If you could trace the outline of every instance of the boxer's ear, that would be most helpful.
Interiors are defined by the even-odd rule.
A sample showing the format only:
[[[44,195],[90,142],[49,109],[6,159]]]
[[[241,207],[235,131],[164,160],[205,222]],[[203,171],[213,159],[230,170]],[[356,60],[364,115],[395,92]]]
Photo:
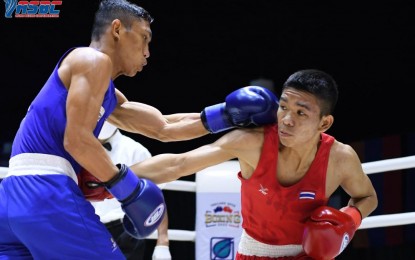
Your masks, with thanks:
[[[122,24],[120,20],[118,19],[114,19],[111,24],[111,31],[112,35],[116,41],[119,40],[120,36],[120,30],[122,26]]]
[[[321,132],[325,132],[326,131],[332,126],[334,121],[334,117],[331,115],[326,115],[328,116],[323,116],[320,123],[319,129]]]

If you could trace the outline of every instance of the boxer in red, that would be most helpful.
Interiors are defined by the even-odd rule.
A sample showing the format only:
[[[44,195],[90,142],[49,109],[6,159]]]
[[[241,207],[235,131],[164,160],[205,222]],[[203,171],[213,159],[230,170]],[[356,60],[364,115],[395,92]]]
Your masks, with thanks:
[[[363,218],[368,216],[377,206],[377,196],[371,181],[363,171],[360,159],[352,147],[339,141],[325,133],[334,123],[333,111],[338,98],[337,84],[330,75],[322,71],[309,69],[298,71],[291,75],[283,85],[277,113],[277,123],[250,129],[238,129],[230,131],[213,143],[182,154],[161,154],[131,166],[131,170],[138,175],[158,183],[168,182],[199,171],[207,167],[237,158],[241,169],[237,176],[241,182],[241,208],[243,219],[243,231],[236,258],[242,260],[297,259],[332,259],[339,255],[352,239]],[[327,206],[329,198],[340,186],[350,197],[349,203],[340,210]]]

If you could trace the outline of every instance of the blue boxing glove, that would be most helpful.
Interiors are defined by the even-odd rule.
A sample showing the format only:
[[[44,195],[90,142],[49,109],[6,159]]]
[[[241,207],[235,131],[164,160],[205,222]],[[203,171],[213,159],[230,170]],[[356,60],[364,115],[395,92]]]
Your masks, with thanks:
[[[201,112],[201,119],[206,129],[211,133],[217,133],[237,127],[259,126],[267,124],[276,123],[277,121],[276,115],[279,105],[277,97],[268,89],[258,86],[248,86],[239,89],[231,93],[226,97],[225,102],[207,107]]]
[[[119,172],[116,176],[104,184],[107,190],[121,203],[123,211],[125,212],[123,223],[125,231],[138,240],[145,238],[154,232],[163,220],[166,208],[163,194],[156,184],[148,180],[139,178],[124,164],[118,164]]]

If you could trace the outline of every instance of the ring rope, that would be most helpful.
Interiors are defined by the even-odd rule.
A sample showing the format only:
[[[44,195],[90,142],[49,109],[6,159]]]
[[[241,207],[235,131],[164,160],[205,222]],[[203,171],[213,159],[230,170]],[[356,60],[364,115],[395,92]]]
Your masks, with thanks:
[[[376,216],[369,216],[364,219],[359,229],[365,229],[392,226],[414,224],[415,222],[415,212],[406,212],[408,213],[387,214]],[[415,168],[415,156],[408,156],[399,158],[381,160],[372,162],[362,163],[362,168],[366,174],[370,174],[386,172],[411,168]],[[163,188],[165,190],[177,191],[192,192],[196,193],[196,183],[192,181],[177,180],[172,182],[167,183]],[[168,235],[170,240],[179,241],[190,241],[194,242],[196,238],[196,231],[179,230],[175,229],[168,229]],[[5,177],[9,167],[0,167],[0,178]],[[157,230],[147,237],[149,239],[157,239]]]

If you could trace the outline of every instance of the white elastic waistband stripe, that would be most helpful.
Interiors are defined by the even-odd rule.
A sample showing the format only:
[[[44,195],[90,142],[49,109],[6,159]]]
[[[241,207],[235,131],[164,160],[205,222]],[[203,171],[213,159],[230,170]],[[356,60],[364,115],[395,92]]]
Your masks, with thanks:
[[[17,176],[22,175],[34,175],[57,174],[61,174],[66,175],[70,177],[77,183],[78,183],[77,177],[75,172],[68,160],[64,158],[58,156],[46,154],[29,153],[25,153],[14,156],[10,159],[9,164],[9,169],[6,177],[13,175]]]
[[[243,230],[238,249],[238,252],[243,255],[249,256],[268,257],[276,257],[291,256],[295,256],[303,252],[302,245],[271,245],[260,242],[256,240],[250,236]]]

